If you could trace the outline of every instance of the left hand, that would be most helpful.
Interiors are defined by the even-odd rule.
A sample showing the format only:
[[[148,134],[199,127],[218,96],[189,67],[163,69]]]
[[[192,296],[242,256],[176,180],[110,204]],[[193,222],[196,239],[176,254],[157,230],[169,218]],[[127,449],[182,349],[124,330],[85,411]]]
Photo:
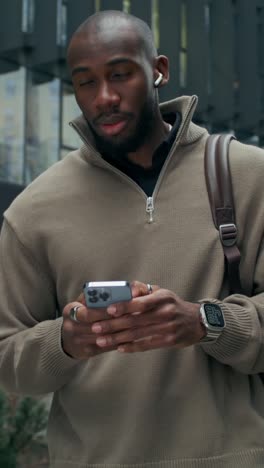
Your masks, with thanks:
[[[151,294],[147,294],[147,286],[142,283],[136,282],[131,284],[133,298],[130,302],[114,304],[108,307],[107,312],[114,318],[94,323],[91,328],[92,332],[98,335],[96,343],[99,347],[105,347],[114,346],[118,351],[130,353],[146,351],[152,349],[173,347],[178,348],[183,348],[198,343],[205,333],[205,331],[199,319],[199,304],[184,301],[181,298],[171,291],[154,286]],[[145,291],[144,296],[142,292]]]

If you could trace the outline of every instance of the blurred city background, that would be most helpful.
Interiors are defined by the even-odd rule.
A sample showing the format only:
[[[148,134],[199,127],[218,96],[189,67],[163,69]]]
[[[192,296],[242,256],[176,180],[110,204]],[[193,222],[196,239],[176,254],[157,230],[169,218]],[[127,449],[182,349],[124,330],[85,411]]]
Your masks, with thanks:
[[[199,106],[195,116],[195,120],[214,132],[234,132],[239,139],[264,146],[264,0],[6,0],[1,0],[0,15],[0,180],[26,185],[47,168],[80,144],[79,138],[67,123],[79,114],[66,64],[66,50],[70,37],[79,24],[96,11],[110,9],[124,10],[142,18],[152,27],[159,53],[170,56],[171,76],[169,85],[161,90],[161,101],[167,100],[182,94],[198,94]]]

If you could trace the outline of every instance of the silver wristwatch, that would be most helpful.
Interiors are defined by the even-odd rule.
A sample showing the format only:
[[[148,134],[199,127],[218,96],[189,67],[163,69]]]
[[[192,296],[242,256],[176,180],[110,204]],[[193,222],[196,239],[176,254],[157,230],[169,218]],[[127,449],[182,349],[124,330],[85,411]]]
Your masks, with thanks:
[[[199,342],[208,342],[216,340],[220,336],[222,332],[225,327],[225,321],[222,309],[218,304],[212,303],[202,303],[200,307],[200,320],[206,331],[206,335]]]

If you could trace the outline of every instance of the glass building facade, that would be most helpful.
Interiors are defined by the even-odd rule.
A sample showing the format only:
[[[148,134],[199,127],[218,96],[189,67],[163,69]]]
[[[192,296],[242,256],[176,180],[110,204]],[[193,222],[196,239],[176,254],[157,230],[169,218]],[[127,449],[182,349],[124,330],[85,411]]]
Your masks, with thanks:
[[[48,167],[80,144],[79,138],[69,126],[68,122],[80,113],[70,85],[65,84],[58,78],[49,79],[43,82],[37,79],[39,74],[21,66],[18,70],[0,75],[0,99],[1,103],[0,122],[0,179],[21,184],[28,184]]]
[[[2,38],[0,49],[0,179],[26,185],[52,164],[80,145],[80,139],[67,124],[80,113],[74,97],[66,66],[66,48],[72,33],[80,23],[95,11],[110,9],[124,10],[142,18],[152,27],[158,51],[170,57],[171,77],[169,86],[161,92],[161,100],[166,100],[181,94],[198,94],[200,100],[195,120],[213,131],[235,131],[241,140],[249,140],[264,145],[264,0],[188,0],[59,0],[9,0],[0,6],[0,23]]]

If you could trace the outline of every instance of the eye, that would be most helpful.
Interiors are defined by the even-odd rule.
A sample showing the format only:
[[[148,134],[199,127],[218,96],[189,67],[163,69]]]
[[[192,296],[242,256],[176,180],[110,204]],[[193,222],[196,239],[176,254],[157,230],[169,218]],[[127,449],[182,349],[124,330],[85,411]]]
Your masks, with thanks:
[[[125,80],[131,75],[131,72],[127,72],[129,71],[125,72],[116,72],[112,73],[111,78],[114,80],[120,81]]]
[[[95,83],[95,81],[91,79],[89,80],[87,80],[79,82],[79,85],[80,87],[85,86],[90,86],[90,87],[94,85]]]

